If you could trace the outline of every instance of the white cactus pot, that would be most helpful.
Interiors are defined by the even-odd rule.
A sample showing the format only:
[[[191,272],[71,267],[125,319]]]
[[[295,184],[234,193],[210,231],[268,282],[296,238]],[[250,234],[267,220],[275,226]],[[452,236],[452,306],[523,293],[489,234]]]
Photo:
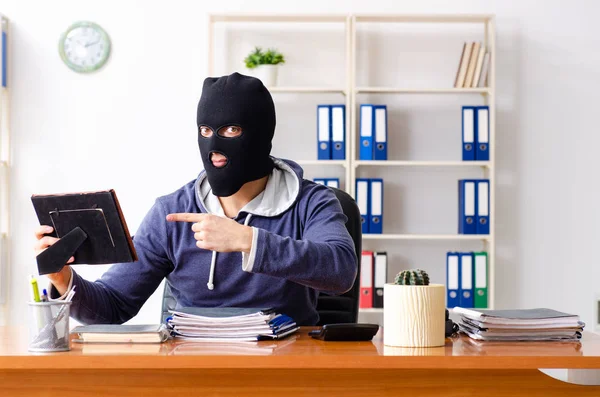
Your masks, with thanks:
[[[391,284],[384,284],[384,311],[383,326],[384,344],[388,346],[405,347],[438,347],[445,345],[445,286],[441,284],[432,284],[425,286],[410,286]]]
[[[260,65],[253,69],[252,75],[257,78],[261,80],[266,87],[272,87],[277,86],[278,71],[279,65]]]

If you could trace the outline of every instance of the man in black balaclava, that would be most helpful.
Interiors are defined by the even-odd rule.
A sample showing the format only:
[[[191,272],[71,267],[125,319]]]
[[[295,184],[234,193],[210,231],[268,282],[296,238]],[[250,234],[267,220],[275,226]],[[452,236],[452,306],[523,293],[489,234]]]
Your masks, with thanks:
[[[53,298],[64,296],[73,285],[77,285],[77,293],[70,310],[74,318],[85,323],[122,323],[132,318],[165,277],[178,307],[256,307],[273,308],[292,317],[299,325],[315,325],[319,317],[316,308],[318,292],[343,293],[352,287],[357,273],[357,258],[353,242],[345,226],[346,218],[333,191],[304,178],[302,168],[295,162],[270,156],[275,127],[275,107],[270,94],[259,79],[234,73],[227,76],[206,79],[198,106],[196,121],[199,147],[205,170],[175,192],[158,198],[137,230],[134,241],[138,259],[137,263],[115,265],[96,282],[86,281],[67,265],[58,273],[47,275],[53,285],[50,294]],[[52,227],[41,226],[37,231],[37,254],[57,240],[43,234],[52,233]]]
[[[235,73],[231,75],[219,78],[207,78],[204,83],[202,95],[198,105],[197,116],[197,124],[199,129],[198,142],[202,159],[212,191],[218,197],[228,197],[237,192],[245,183],[258,180],[270,174],[274,166],[270,154],[276,121],[274,104],[271,96],[260,80]],[[233,135],[237,132],[225,131],[226,127],[239,127],[238,136],[227,137],[228,133]]]

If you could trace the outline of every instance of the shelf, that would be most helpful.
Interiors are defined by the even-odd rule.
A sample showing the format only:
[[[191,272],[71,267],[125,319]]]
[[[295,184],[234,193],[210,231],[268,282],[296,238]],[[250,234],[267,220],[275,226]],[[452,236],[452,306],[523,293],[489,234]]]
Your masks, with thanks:
[[[482,167],[490,167],[490,161],[413,161],[373,160],[358,160],[353,163],[355,167],[362,166],[395,166],[418,167],[473,167],[477,166]]]
[[[359,312],[364,313],[383,313],[383,308],[359,308]]]
[[[298,160],[300,161],[295,161],[300,165],[316,165],[323,166],[321,165],[330,166],[346,166],[346,160]]]
[[[470,235],[454,234],[456,235],[448,234],[435,235],[419,234],[363,234],[362,237],[363,240],[483,240],[487,241],[490,240],[490,235]]]
[[[401,22],[408,23],[485,23],[493,19],[494,15],[488,15],[484,14],[480,15],[459,14],[443,15],[395,15],[391,14],[385,15],[378,15],[360,14],[355,17],[356,22],[380,22],[397,23]]]
[[[491,91],[488,87],[474,88],[410,88],[388,87],[355,87],[355,93],[388,93],[411,94],[478,94],[487,95],[491,93]]]
[[[359,308],[359,312],[362,313],[383,313],[383,308]],[[452,312],[452,308],[447,308],[447,311],[448,309],[451,314]],[[482,308],[477,308],[480,309],[484,309]],[[487,309],[486,307],[485,309]]]
[[[335,14],[331,15],[323,14],[297,14],[240,14],[214,14],[210,15],[210,20],[213,22],[258,22],[262,23],[266,22],[281,23],[288,23],[292,22],[301,23],[347,23],[348,15]]]
[[[283,87],[274,86],[276,87],[267,87],[271,93],[333,93],[345,95],[347,91],[343,88],[339,87]]]

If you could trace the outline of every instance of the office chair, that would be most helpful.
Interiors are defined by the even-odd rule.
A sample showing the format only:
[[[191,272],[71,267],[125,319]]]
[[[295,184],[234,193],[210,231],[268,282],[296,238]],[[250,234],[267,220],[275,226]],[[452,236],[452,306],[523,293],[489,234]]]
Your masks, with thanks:
[[[356,278],[351,289],[342,295],[336,296],[320,293],[318,299],[317,308],[320,318],[318,325],[322,325],[336,323],[356,323],[358,318],[359,294],[360,267],[362,244],[362,229],[360,211],[355,201],[350,195],[343,191],[335,188],[329,188],[333,190],[342,207],[343,212],[348,219],[346,223],[346,227],[355,245],[355,250],[358,260],[358,270]],[[176,306],[176,300],[171,292],[168,281],[166,281],[163,294],[162,309],[162,323],[170,315],[169,310],[173,310]]]
[[[362,243],[362,228],[360,211],[354,199],[347,193],[339,189],[333,188],[329,188],[332,189],[341,205],[343,212],[347,218],[346,227],[354,243],[358,267],[357,276],[351,289],[342,295],[336,296],[320,293],[318,299],[317,308],[320,318],[318,325],[338,323],[356,323],[358,319],[359,298],[360,288],[359,282],[360,278]]]

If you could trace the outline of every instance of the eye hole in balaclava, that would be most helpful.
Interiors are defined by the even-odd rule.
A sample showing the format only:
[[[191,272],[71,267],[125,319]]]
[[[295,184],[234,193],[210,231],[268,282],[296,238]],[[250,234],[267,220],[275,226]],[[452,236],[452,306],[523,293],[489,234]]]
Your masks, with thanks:
[[[234,73],[232,75],[215,78],[207,78],[204,83],[202,94],[198,105],[197,122],[199,147],[208,180],[214,195],[222,197],[229,196],[237,192],[245,183],[259,179],[270,174],[274,166],[270,154],[275,126],[275,110],[273,101],[269,92],[259,79]],[[214,160],[219,160],[215,166]]]
[[[232,125],[221,128],[217,133],[219,137],[227,139],[235,139],[241,136],[243,132],[241,127]],[[226,166],[228,162],[227,156],[223,153],[216,151],[211,151],[209,154],[209,159],[212,164],[215,168],[222,168]],[[207,126],[199,126],[199,132],[200,136],[205,139],[211,139],[215,132]]]

